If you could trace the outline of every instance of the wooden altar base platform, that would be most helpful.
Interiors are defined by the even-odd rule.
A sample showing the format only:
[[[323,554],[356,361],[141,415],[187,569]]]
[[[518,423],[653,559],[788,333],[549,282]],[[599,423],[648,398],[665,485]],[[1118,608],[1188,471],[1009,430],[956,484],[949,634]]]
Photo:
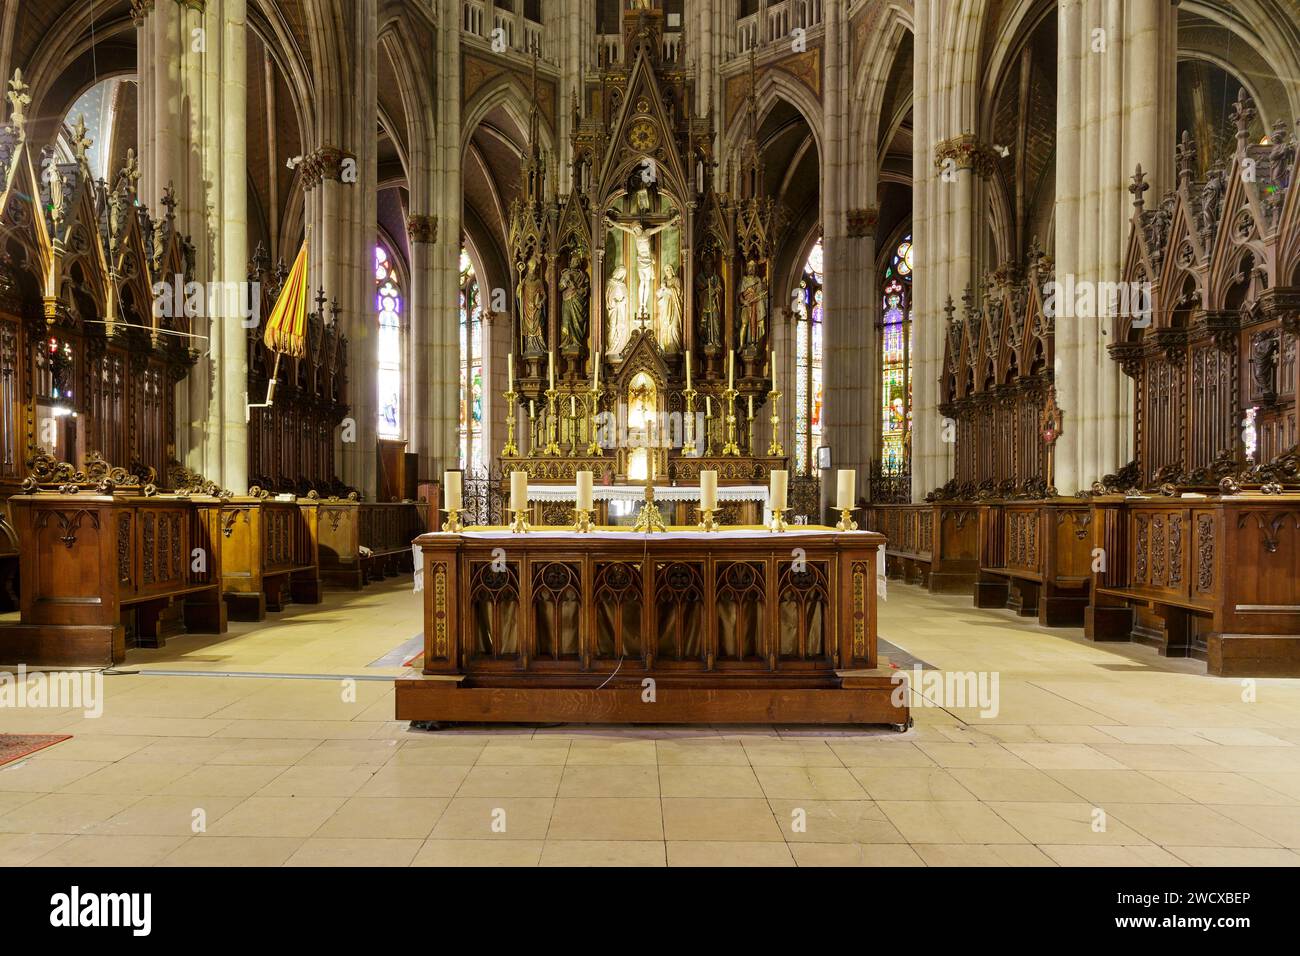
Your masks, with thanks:
[[[645,700],[644,676],[630,676],[606,683],[606,675],[592,675],[592,686],[574,686],[572,676],[565,676],[565,686],[538,686],[534,679],[524,686],[497,679],[490,682],[462,676],[414,676],[396,680],[396,719],[435,725],[458,723],[563,723],[891,725],[900,732],[912,725],[908,706],[894,703],[899,684],[893,680],[894,670],[884,667],[873,670],[845,671],[839,675],[838,686],[776,687],[753,681],[737,680],[735,687],[702,686],[668,676],[655,676],[654,701]]]

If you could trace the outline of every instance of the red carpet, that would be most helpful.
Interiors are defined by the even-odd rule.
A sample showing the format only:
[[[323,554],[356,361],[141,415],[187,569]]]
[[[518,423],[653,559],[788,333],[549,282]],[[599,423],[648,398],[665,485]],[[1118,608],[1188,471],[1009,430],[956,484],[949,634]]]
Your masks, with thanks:
[[[19,759],[42,749],[71,738],[71,735],[44,734],[0,734],[0,766]]]

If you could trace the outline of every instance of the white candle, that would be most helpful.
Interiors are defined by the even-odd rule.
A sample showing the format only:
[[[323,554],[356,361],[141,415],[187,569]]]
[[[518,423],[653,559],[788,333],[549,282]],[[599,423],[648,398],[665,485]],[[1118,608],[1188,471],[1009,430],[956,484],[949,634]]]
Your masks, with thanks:
[[[784,470],[773,470],[770,474],[770,480],[769,505],[772,510],[786,510],[787,504],[788,471]]]
[[[717,470],[701,470],[700,477],[701,510],[717,510]]]
[[[510,510],[515,511],[526,511],[528,506],[528,475],[526,471],[516,470],[511,472]]]
[[[599,374],[601,362],[601,353],[597,353],[594,360],[593,373],[593,388],[598,388],[599,384]]]
[[[584,511],[593,511],[593,472],[589,470],[579,470],[576,474],[576,509]]]
[[[688,349],[685,354],[686,386],[688,391],[691,390],[692,383],[691,374],[691,353]]]
[[[753,403],[753,394],[747,396],[748,410],[748,418],[752,420],[754,416]]]
[[[728,388],[730,389],[734,388],[734,352],[728,352]]]
[[[773,347],[771,357],[771,388],[773,391],[777,390],[777,376],[778,356],[777,349]]]
[[[555,387],[554,351],[548,352],[549,382],[549,386],[552,391]]]
[[[854,469],[839,469],[837,473],[837,510],[849,510],[854,509],[856,474]]]
[[[449,470],[444,473],[444,509],[448,513],[463,510],[463,497],[462,472],[458,470]]]
[[[576,396],[571,395],[571,407],[570,411],[571,415],[571,418],[576,418]]]
[[[706,418],[712,418],[711,400],[711,396],[706,396]]]
[[[508,364],[508,391],[513,391],[513,352],[507,354]]]

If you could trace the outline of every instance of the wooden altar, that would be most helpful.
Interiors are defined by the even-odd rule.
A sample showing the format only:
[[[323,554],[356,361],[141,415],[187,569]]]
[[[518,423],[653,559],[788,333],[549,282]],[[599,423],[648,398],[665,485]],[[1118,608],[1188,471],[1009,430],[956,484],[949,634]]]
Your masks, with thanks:
[[[878,658],[876,639],[876,577],[879,534],[808,527],[777,534],[758,528],[730,528],[712,535],[684,528],[649,535],[609,529],[582,535],[554,527],[520,535],[493,528],[421,535],[424,599],[424,676],[396,681],[396,718],[423,722],[526,722],[891,724],[905,730],[911,718],[887,663]]]

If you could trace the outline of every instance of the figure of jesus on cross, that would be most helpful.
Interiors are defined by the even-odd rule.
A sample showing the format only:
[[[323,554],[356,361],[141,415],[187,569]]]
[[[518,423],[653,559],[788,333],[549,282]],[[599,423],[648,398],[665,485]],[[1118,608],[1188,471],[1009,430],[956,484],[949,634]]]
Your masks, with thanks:
[[[676,225],[679,220],[679,214],[675,214],[669,221],[656,226],[648,227],[635,220],[630,223],[624,223],[614,217],[612,213],[607,213],[606,221],[609,226],[631,236],[635,245],[638,282],[638,315],[651,317],[650,307],[654,283],[655,261],[651,246],[651,238],[656,234],[671,226]]]

